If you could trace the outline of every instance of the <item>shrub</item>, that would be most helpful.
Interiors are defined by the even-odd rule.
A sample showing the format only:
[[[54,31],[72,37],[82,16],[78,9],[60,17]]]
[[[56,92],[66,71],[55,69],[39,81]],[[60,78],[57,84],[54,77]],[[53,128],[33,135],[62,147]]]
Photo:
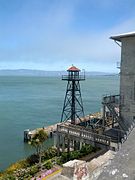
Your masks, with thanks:
[[[54,147],[52,147],[43,152],[42,160],[47,160],[56,156],[57,154],[57,149]]]
[[[80,152],[78,151],[74,151],[70,153],[70,160],[77,159],[80,157]]]
[[[50,169],[54,166],[53,165],[51,161],[47,161],[44,165],[45,169],[49,170]]]
[[[30,166],[35,164],[39,162],[39,155],[35,154],[32,155],[27,158],[27,162]]]
[[[7,173],[11,173],[17,170],[22,168],[26,168],[28,166],[28,162],[26,160],[23,160],[19,161],[15,163],[10,166],[9,165],[9,169],[8,167],[5,172]]]
[[[37,166],[34,166],[30,168],[29,174],[32,176],[34,176],[39,170]]]
[[[3,175],[1,178],[0,176],[0,180],[16,180],[16,177],[14,175],[10,174],[7,174]]]
[[[83,145],[80,151],[80,152],[82,155],[86,155],[92,152],[93,151],[93,147],[90,145],[85,145],[84,147]]]
[[[61,158],[58,158],[56,161],[57,164],[61,166],[62,166],[63,162],[62,163]]]
[[[64,164],[68,159],[69,161],[69,156],[67,152],[63,152],[61,155],[61,160]]]
[[[55,157],[57,154],[57,149],[54,147],[52,147],[48,149],[49,153],[51,158]]]

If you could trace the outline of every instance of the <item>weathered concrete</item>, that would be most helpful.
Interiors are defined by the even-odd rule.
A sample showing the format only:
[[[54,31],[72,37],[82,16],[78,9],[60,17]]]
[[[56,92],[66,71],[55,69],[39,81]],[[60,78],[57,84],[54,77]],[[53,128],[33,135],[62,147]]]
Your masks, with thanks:
[[[123,120],[127,125],[129,128],[134,118],[135,120],[135,34],[133,31],[132,33],[128,33],[111,37],[111,39],[113,39],[117,41],[120,41],[122,45],[121,48],[121,58],[120,75],[120,115]]]
[[[113,160],[115,153],[114,151],[109,151],[111,150],[108,151],[104,154],[96,158],[95,158],[91,161],[87,163],[89,171],[89,178],[90,180],[94,180],[98,179],[98,177],[103,170],[103,168],[109,164],[110,164],[112,158]]]
[[[68,125],[63,123],[63,124],[57,126],[57,147],[58,153],[60,152],[60,148],[64,149],[61,147],[61,144],[66,143],[66,141],[63,141],[64,138],[62,137],[65,137],[67,141],[67,150],[69,152],[71,147],[72,148],[76,149],[75,148],[75,142],[79,142],[79,148],[77,149],[80,149],[82,145],[82,143],[90,144],[94,146],[106,149],[113,149],[117,148],[117,144],[111,142],[111,138],[104,135],[102,135],[95,133],[92,132],[86,128],[79,126],[72,125]],[[71,139],[74,142],[74,143],[71,143]],[[73,146],[74,144],[74,148]]]
[[[127,123],[127,124],[131,125],[130,124],[135,118],[135,49],[134,51],[135,45],[135,37],[127,37],[122,39],[122,51],[121,60],[120,85],[121,103],[121,115]]]
[[[122,146],[120,150],[121,151],[118,151],[116,155],[110,164],[106,167],[102,169],[103,171],[99,177],[97,178],[100,180],[113,180],[115,179],[120,180],[127,179],[131,180],[135,180],[135,128],[128,137],[128,139]]]
[[[114,157],[115,153],[114,151],[110,151],[110,150],[105,153],[106,154],[101,155],[96,158],[95,158],[89,162],[82,161],[76,160],[70,161],[66,163],[63,171],[60,175],[60,173],[50,178],[47,179],[52,180],[77,180],[77,179],[76,173],[75,173],[77,169],[74,169],[77,167],[76,165],[76,161],[78,164],[78,169],[79,168],[78,174],[79,175],[81,175],[81,177],[79,176],[78,179],[81,180],[94,180],[98,179],[98,178],[100,174],[103,170],[103,168],[109,164]],[[87,169],[86,173],[87,175],[82,176],[80,167],[79,166],[81,165],[81,167]]]

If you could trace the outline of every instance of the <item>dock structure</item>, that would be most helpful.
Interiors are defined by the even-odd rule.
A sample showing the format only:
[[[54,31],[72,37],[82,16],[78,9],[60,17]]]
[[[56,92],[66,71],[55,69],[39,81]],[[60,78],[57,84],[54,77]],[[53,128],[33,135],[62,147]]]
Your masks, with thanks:
[[[61,123],[56,123],[56,124],[45,127],[39,128],[32,130],[28,129],[24,130],[24,142],[26,142],[30,141],[35,134],[40,130],[42,129],[43,130],[48,134],[48,137],[52,137],[54,132],[56,132],[57,126],[57,125]]]
[[[123,143],[127,138],[128,135],[135,125],[135,115],[133,118],[131,122],[130,120],[130,127],[128,122],[123,118],[122,113],[123,112],[121,106],[122,105],[121,100],[121,94],[119,95],[114,95],[104,96],[102,100],[102,110],[103,108],[102,114],[100,117],[96,117],[90,118],[90,116],[84,117],[81,118],[77,113],[78,112],[78,108],[75,103],[75,99],[82,109],[83,113],[82,98],[80,102],[79,102],[77,98],[77,93],[81,94],[80,89],[79,81],[81,80],[79,73],[79,69],[73,66],[74,67],[69,68],[68,70],[68,74],[65,78],[61,78],[68,81],[67,89],[64,104],[62,115],[62,120],[65,114],[65,118],[64,123],[57,126],[57,132],[56,130],[57,138],[57,148],[59,153],[61,151],[59,150],[65,151],[65,147],[67,147],[67,149],[68,153],[71,149],[81,148],[83,143],[87,144],[91,144],[91,145],[108,149],[112,149],[114,150],[119,149],[119,143]],[[121,88],[123,88],[123,84],[121,84]],[[78,85],[74,86],[76,82]],[[67,125],[67,119],[69,123]],[[84,77],[83,80],[85,79]]]
[[[32,130],[28,129],[24,130],[24,142],[27,142],[31,140],[35,133],[42,129],[46,132],[47,132],[48,136],[48,137],[52,137],[57,130],[57,125],[64,124],[62,123],[57,123],[46,127],[38,128]],[[97,112],[96,113],[85,115],[87,116],[83,117],[80,118],[82,123],[85,122],[83,123],[87,122],[87,123],[93,120],[93,119],[97,119],[101,118],[101,113]],[[76,124],[79,124],[80,122],[80,120],[76,120]],[[68,120],[67,123],[68,125],[70,122],[70,120]]]
[[[94,133],[85,128],[83,128],[80,126],[70,125],[70,124],[68,125],[64,123],[57,126],[57,135],[58,141],[57,139],[57,144],[58,154],[60,151],[60,144],[62,144],[62,150],[64,153],[66,144],[67,146],[67,150],[69,153],[70,149],[74,149],[75,150],[76,148],[81,149],[82,145],[85,144],[90,144],[97,147],[105,148],[110,149],[111,147],[111,138],[104,135],[99,135],[101,134]]]

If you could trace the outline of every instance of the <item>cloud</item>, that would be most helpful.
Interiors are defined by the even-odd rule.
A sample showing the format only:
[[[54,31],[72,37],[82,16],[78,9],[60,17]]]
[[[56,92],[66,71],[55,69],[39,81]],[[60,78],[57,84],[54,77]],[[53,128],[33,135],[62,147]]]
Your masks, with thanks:
[[[87,70],[95,70],[100,69],[106,71],[116,71],[115,67],[115,63],[120,60],[120,48],[108,38],[114,34],[135,30],[135,24],[134,26],[135,19],[132,17],[114,25],[105,28],[100,30],[99,29],[91,30],[90,26],[83,28],[77,29],[77,26],[75,26],[77,19],[76,8],[79,6],[78,1],[74,1],[72,4],[71,1],[67,1],[66,4],[61,0],[59,4],[54,1],[56,3],[50,4],[45,4],[45,7],[42,8],[43,4],[38,4],[31,5],[31,4],[23,6],[21,10],[17,11],[15,18],[8,24],[5,26],[9,29],[10,27],[10,33],[6,31],[5,34],[3,28],[3,34],[2,38],[5,45],[0,44],[0,58],[2,67],[4,67],[4,61],[14,68],[32,68],[43,69],[47,68],[50,70],[59,70],[65,66],[69,66],[73,64],[84,67]],[[104,0],[105,7],[108,6],[107,1]],[[93,25],[91,23],[91,28]]]

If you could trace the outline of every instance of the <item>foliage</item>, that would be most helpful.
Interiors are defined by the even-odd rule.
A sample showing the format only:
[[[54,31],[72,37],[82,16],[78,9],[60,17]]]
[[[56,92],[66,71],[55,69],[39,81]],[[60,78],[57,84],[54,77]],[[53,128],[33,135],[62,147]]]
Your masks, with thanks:
[[[57,164],[61,166],[62,166],[63,162],[62,162],[60,157],[56,159],[56,164]]]
[[[39,163],[41,166],[41,158],[42,154],[41,153],[43,149],[43,144],[45,141],[46,139],[47,141],[48,136],[46,132],[42,129],[40,130],[34,134],[34,135],[29,143],[30,144],[36,149],[37,155],[39,155]]]
[[[1,178],[0,176],[0,180],[16,180],[16,177],[12,174],[4,174]]]
[[[44,164],[44,168],[48,170],[52,168],[53,166],[52,162],[50,160],[48,161]]]
[[[44,161],[52,158],[56,156],[57,156],[57,149],[54,147],[52,147],[43,152],[42,159]]]
[[[61,165],[69,160],[77,159],[82,157],[83,156],[87,155],[93,152],[96,152],[99,148],[94,147],[90,145],[86,145],[82,146],[81,150],[79,150],[73,151],[69,153],[68,152],[64,152],[60,155],[62,156],[56,160],[56,163],[59,165]]]
[[[18,169],[25,168],[29,165],[28,164],[26,160],[22,160],[20,161],[19,161],[15,163],[10,166],[9,165],[9,169],[8,167],[5,172],[7,173],[11,173]]]
[[[92,146],[90,145],[85,145],[84,147],[83,145],[80,151],[80,152],[82,155],[82,156],[86,155],[90,153],[94,150]]]
[[[21,180],[28,179],[32,178],[39,170],[37,166],[32,166],[30,167],[29,167],[25,169],[21,169],[14,172],[14,173],[17,178],[17,179]]]
[[[81,157],[81,153],[78,151],[74,151],[70,153],[70,160],[77,159]]]
[[[22,160],[17,162],[9,167],[7,170],[0,174],[0,180],[17,180],[15,179],[22,180],[30,180],[38,171],[39,173],[40,165],[41,164],[37,164],[39,161],[39,154],[34,154],[30,156],[25,160]],[[48,170],[52,168],[53,166],[53,164],[58,163],[56,164],[61,165],[69,160],[78,159],[81,157],[91,153],[91,152],[95,152],[100,149],[99,148],[93,147],[90,145],[86,145],[82,146],[81,150],[78,150],[70,152],[71,153],[65,152],[61,153],[61,157],[57,157],[57,149],[53,147],[47,149],[47,150],[42,152],[42,162],[45,161],[43,165],[44,168]],[[41,156],[41,153],[40,154]]]
[[[42,149],[43,144],[45,141],[46,139],[47,141],[48,136],[46,132],[42,129],[40,130],[34,134],[34,135],[29,143],[31,145],[34,147],[35,147],[37,154],[40,154]]]
[[[34,176],[39,170],[37,166],[33,166],[33,168],[32,166],[29,172],[30,175]]]
[[[30,166],[35,164],[39,162],[39,155],[35,154],[33,154],[26,159],[28,163]]]
[[[69,160],[68,159],[69,156],[67,152],[63,152],[61,156],[61,160],[63,163]]]

